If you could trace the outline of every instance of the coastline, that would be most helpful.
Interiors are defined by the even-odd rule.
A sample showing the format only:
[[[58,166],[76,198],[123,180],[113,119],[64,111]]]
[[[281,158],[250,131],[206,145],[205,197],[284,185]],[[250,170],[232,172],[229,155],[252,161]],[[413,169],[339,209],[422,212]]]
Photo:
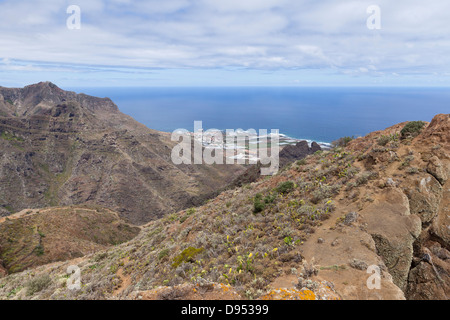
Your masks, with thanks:
[[[254,132],[242,130],[238,130],[232,134],[227,134],[227,132],[223,130],[217,130],[213,129],[211,130],[196,132],[187,132],[196,142],[201,144],[205,150],[208,149],[214,149],[223,150],[225,156],[229,159],[237,160],[256,161],[260,160],[258,156],[258,151],[265,150],[266,153],[272,149],[270,138],[277,134],[271,133],[264,136],[259,136]],[[278,146],[280,151],[285,147],[291,145],[295,145],[305,140],[310,148],[313,142],[316,142],[324,151],[332,148],[331,143],[311,140],[307,139],[299,139],[291,137],[281,133],[278,133]]]

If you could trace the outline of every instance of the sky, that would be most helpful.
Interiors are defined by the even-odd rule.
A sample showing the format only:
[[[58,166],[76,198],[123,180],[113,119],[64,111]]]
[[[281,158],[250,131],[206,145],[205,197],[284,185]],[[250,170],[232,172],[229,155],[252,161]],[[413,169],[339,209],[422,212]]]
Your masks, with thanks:
[[[19,87],[41,81],[50,81],[62,87],[193,86],[450,86],[450,1],[446,0],[240,0],[8,0],[0,0],[0,86]],[[80,7],[80,28],[67,27],[74,26],[73,11],[66,12],[70,4]],[[380,9],[379,16],[372,16],[377,12],[367,10],[373,5]],[[368,27],[368,21],[380,23],[375,29]]]

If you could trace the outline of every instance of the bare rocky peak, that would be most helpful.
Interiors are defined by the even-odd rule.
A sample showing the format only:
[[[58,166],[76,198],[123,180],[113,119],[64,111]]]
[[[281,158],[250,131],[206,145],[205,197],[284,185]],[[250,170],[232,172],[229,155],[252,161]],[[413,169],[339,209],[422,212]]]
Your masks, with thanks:
[[[102,112],[115,113],[119,112],[118,107],[108,98],[100,98],[63,90],[51,82],[40,82],[36,84],[29,85],[23,88],[10,88],[0,87],[0,111],[20,117],[28,117],[32,115],[41,114],[52,108],[69,104],[75,104],[86,111],[95,112]]]

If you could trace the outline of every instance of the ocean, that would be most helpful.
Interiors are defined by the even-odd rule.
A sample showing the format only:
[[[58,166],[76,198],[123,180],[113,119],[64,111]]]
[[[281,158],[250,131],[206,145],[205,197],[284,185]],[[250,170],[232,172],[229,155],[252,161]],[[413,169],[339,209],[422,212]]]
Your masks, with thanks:
[[[101,97],[109,97],[116,103],[122,112],[129,115],[150,128],[167,132],[182,128],[193,132],[194,121],[203,121],[203,129],[247,129],[279,129],[280,133],[293,138],[328,143],[345,136],[363,136],[373,131],[384,129],[399,122],[416,120],[431,121],[434,115],[441,113],[450,113],[450,88],[414,88],[382,87],[334,88],[254,87],[187,88],[183,87],[163,88],[154,87],[150,88],[67,88],[73,91]]]

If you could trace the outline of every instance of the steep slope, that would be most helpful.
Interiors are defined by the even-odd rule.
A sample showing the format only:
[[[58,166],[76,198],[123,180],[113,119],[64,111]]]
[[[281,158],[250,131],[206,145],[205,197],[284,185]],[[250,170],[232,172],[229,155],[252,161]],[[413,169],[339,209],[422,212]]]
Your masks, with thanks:
[[[141,224],[162,216],[166,213],[201,204],[204,200],[212,196],[243,169],[239,166],[175,166],[170,159],[171,150],[175,143],[170,140],[170,134],[153,131],[120,112],[115,104],[108,98],[98,98],[62,90],[52,83],[43,82],[20,89],[0,88],[0,217],[27,208],[39,208],[51,206],[79,204],[94,204],[107,207],[120,213],[121,217],[135,224]]]
[[[449,273],[449,233],[447,189],[450,170],[449,115],[437,115],[431,123],[417,127],[414,123],[403,123],[352,141],[345,147],[319,152],[289,166],[277,175],[225,192],[202,206],[172,214],[147,224],[138,236],[124,244],[80,259],[34,268],[32,274],[23,272],[0,279],[0,297],[4,299],[166,299],[189,296],[189,290],[233,290],[242,298],[299,298],[388,299],[448,299]],[[75,264],[80,268],[84,287],[77,291],[66,290],[62,281],[70,264]],[[44,289],[27,294],[30,281],[48,276]],[[367,284],[374,273],[368,273],[369,267],[380,270],[380,288],[373,288]]]
[[[79,257],[128,241],[136,236],[141,229],[128,224],[119,218],[118,214],[107,209],[90,207],[62,207],[37,210],[26,210],[8,217],[0,219],[0,258],[3,262],[4,269],[11,273],[58,261],[65,261]]]

